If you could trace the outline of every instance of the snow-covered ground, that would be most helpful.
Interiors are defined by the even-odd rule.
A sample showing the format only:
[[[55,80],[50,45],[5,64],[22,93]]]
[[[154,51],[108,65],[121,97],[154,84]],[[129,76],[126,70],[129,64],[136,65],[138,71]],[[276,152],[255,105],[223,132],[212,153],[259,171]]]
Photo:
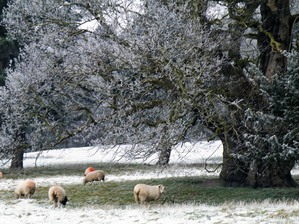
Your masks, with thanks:
[[[176,224],[183,223],[224,223],[297,223],[299,212],[299,202],[291,202],[271,203],[266,201],[262,203],[229,203],[218,206],[210,206],[203,204],[172,204],[141,206],[133,204],[129,206],[103,206],[101,209],[92,207],[78,208],[69,207],[54,209],[49,206],[38,204],[34,198],[14,200],[13,203],[0,201],[0,224],[8,224],[12,223],[16,224],[55,223],[71,224],[118,223],[146,223]],[[157,169],[146,172],[138,172],[127,174],[126,173],[107,176],[107,181],[119,181],[131,179],[143,179],[178,176],[213,175],[218,175],[218,173],[209,173],[202,169],[197,169],[192,166],[187,166],[187,164],[207,162],[212,163],[221,161],[222,148],[220,142],[208,143],[201,142],[194,145],[186,144],[176,149],[172,154],[170,162],[174,165],[164,170]],[[26,154],[25,167],[38,166],[43,166],[68,163],[105,162],[155,162],[157,158],[150,158],[149,161],[131,161],[125,158],[116,158],[113,153],[104,153],[98,148],[90,147],[88,148],[79,148],[67,149],[60,151],[53,150],[45,152],[39,155],[36,153],[30,153]],[[38,186],[49,186],[62,183],[65,185],[81,182],[83,176],[68,176],[61,175],[44,178],[40,177],[35,179]],[[0,180],[0,190],[13,190],[20,180],[13,180],[4,178]],[[176,164],[180,164],[180,170],[176,169]],[[185,167],[181,165],[186,163]]]
[[[124,151],[131,148],[131,146],[127,145],[112,148],[104,149],[97,147],[74,148],[70,148],[61,150],[51,150],[40,153],[33,152],[25,155],[24,166],[28,167],[36,165],[38,166],[42,166],[54,164],[77,163],[96,162],[106,162],[135,163],[145,163],[154,164],[157,160],[157,154],[154,155],[146,160],[132,160],[130,157],[120,156]],[[181,163],[185,164],[196,163],[201,163],[206,161],[210,163],[217,161],[221,161],[222,155],[222,145],[220,141],[216,141],[212,142],[208,142],[186,143],[178,146],[172,151],[170,161],[171,164]],[[115,154],[116,151],[119,154]]]
[[[37,205],[33,199],[18,200],[15,204],[6,205],[0,202],[0,224],[30,224],[41,223],[45,224],[49,223],[62,224],[92,224],[96,223],[111,224],[178,224],[193,224],[197,223],[212,224],[230,224],[234,223],[239,224],[269,224],[298,223],[298,211],[299,203],[295,202],[291,204],[282,202],[273,204],[268,202],[258,203],[243,204],[234,203],[224,204],[220,206],[208,206],[204,204],[163,205],[151,206],[139,206],[135,205],[123,207],[109,207],[105,206],[100,209],[95,209],[91,207],[87,207],[83,209],[69,208],[64,208],[54,209]]]
[[[173,151],[170,160],[171,166],[162,169],[158,167],[149,171],[138,171],[127,173],[121,173],[116,175],[110,174],[106,176],[105,181],[141,180],[155,178],[157,178],[191,176],[211,176],[219,175],[219,169],[215,172],[208,172],[204,169],[197,168],[193,166],[187,166],[188,164],[199,163],[220,163],[222,155],[222,147],[220,142],[198,142],[200,143],[192,144],[188,143],[181,146]],[[157,154],[145,161],[141,160],[131,160],[128,158],[123,157],[119,158],[115,155],[115,150],[121,151],[118,149],[110,149],[108,153],[97,147],[86,147],[84,148],[71,148],[60,150],[51,150],[40,153],[36,152],[25,154],[24,167],[45,166],[68,163],[72,164],[79,163],[93,163],[108,162],[113,163],[117,162],[128,163],[155,163],[157,160]],[[65,185],[70,184],[82,183],[82,176],[70,176],[61,175],[43,178],[35,178],[35,180],[39,186],[49,186],[55,184],[61,184]],[[22,179],[4,179],[0,181],[0,190],[12,190]],[[120,150],[126,150],[126,148],[131,146],[125,146]],[[2,167],[7,167],[7,163]]]

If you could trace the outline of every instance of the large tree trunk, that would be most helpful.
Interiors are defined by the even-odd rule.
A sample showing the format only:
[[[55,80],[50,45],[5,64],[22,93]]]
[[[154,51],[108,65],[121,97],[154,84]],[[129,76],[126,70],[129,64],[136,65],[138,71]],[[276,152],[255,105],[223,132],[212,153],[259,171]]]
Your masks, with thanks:
[[[10,169],[23,169],[23,165],[24,151],[23,147],[19,147],[15,149],[13,154],[11,162]]]
[[[294,180],[291,175],[291,171],[294,166],[294,162],[282,161],[276,163],[258,164],[254,161],[250,161],[242,162],[235,158],[231,156],[233,152],[237,152],[237,145],[227,139],[222,138],[223,148],[223,164],[222,169],[220,174],[220,178],[223,182],[225,186],[233,187],[250,186],[255,188],[258,187],[294,187],[298,185]]]
[[[297,184],[293,179],[290,172],[294,166],[294,164],[292,163],[285,162],[281,162],[277,164],[273,164],[263,165],[262,164],[258,165],[256,163],[252,162],[248,173],[247,181],[250,186],[255,187],[293,187],[297,186]]]
[[[244,166],[245,164],[239,161],[231,156],[231,153],[235,152],[236,148],[236,144],[231,141],[228,139],[226,139],[224,135],[220,136],[223,146],[223,162],[222,169],[220,174],[220,178],[223,182],[225,186],[231,187],[235,187],[246,186],[247,184],[246,180],[247,176],[247,167]]]
[[[159,143],[157,149],[158,152],[160,153],[159,156],[157,163],[157,165],[162,166],[164,166],[168,165],[170,159],[171,153],[172,148],[169,142],[169,135],[167,126],[165,126]]]
[[[286,71],[287,59],[282,53],[282,51],[289,51],[291,40],[291,29],[290,19],[291,15],[289,6],[290,4],[289,0],[263,0],[260,7],[262,19],[262,24],[259,33],[258,45],[261,52],[261,58],[260,65],[263,72],[267,78],[271,79],[274,74],[281,74]],[[251,186],[274,187],[272,186],[291,187],[297,185],[291,176],[290,172],[294,166],[294,162],[282,161],[278,161],[274,164],[257,164],[253,163],[250,165],[249,174],[247,179]]]
[[[165,147],[163,148],[162,148],[158,151],[160,151],[159,158],[157,162],[157,165],[161,166],[165,166],[169,164],[170,157],[171,153],[171,147]]]
[[[224,147],[223,158],[223,165],[220,177],[224,182],[226,186],[241,186],[264,187],[292,187],[298,185],[293,179],[290,172],[294,166],[294,163],[283,160],[277,161],[274,163],[266,163],[258,162],[252,158],[252,161],[243,161],[243,163],[237,159],[232,157],[232,153],[243,151],[247,151],[245,144],[243,144],[244,149],[240,151],[240,145],[242,145],[242,130],[238,137],[238,143],[235,142],[232,133],[226,133],[227,138],[220,136]],[[286,70],[287,61],[286,57],[282,54],[282,50],[288,50],[290,45],[291,32],[290,17],[289,0],[262,0],[260,7],[262,18],[262,23],[259,28],[258,39],[258,46],[260,50],[260,66],[265,76],[271,79],[273,75],[280,74]],[[266,101],[265,101],[252,98],[254,103],[251,107],[260,110],[267,107]],[[269,150],[265,148],[259,150]],[[241,117],[239,123],[241,123],[242,119]],[[231,71],[229,74],[233,74]]]
[[[264,0],[261,4],[260,8],[262,19],[262,23],[259,29],[258,39],[258,43],[260,51],[260,65],[261,69],[266,76],[270,79],[273,75],[278,74],[285,71],[286,67],[287,61],[286,57],[282,53],[283,50],[289,50],[291,39],[291,30],[290,19],[291,15],[289,5],[289,0]]]
[[[16,142],[18,142],[19,143],[17,147],[14,149],[11,161],[10,169],[23,169],[23,162],[25,146],[25,132],[23,131],[18,131],[16,135]]]

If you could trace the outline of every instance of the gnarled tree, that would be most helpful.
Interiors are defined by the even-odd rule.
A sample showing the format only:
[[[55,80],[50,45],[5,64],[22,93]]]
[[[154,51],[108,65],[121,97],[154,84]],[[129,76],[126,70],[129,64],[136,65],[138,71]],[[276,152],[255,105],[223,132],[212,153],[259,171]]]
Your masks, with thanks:
[[[12,38],[22,38],[27,45],[22,58],[15,70],[10,72],[8,78],[15,81],[7,90],[26,96],[26,119],[32,119],[37,122],[30,122],[29,136],[37,136],[40,130],[51,132],[56,143],[79,134],[91,140],[96,132],[98,143],[120,144],[125,143],[141,144],[124,153],[134,156],[143,157],[153,155],[161,145],[164,150],[181,142],[207,128],[220,138],[223,144],[223,163],[220,178],[230,186],[250,185],[263,187],[278,186],[292,186],[296,184],[289,173],[298,158],[298,153],[288,154],[298,147],[295,128],[289,124],[297,122],[288,115],[288,119],[284,120],[285,113],[274,100],[273,96],[280,97],[290,110],[294,110],[289,99],[285,100],[274,86],[274,77],[283,77],[288,70],[288,58],[286,52],[291,49],[291,41],[292,27],[297,20],[291,14],[288,1],[277,0],[251,1],[223,1],[227,15],[216,19],[207,13],[210,6],[208,1],[162,1],[146,0],[137,8],[132,7],[133,1],[67,1],[49,0],[43,1],[13,1],[6,13],[7,28]],[[92,20],[97,27],[92,30],[83,25]],[[257,41],[255,45],[245,45],[252,37]],[[287,85],[287,82],[280,81],[280,85]],[[30,142],[34,142],[34,137],[29,137]],[[254,49],[253,53],[248,53],[248,49]],[[288,79],[295,79],[290,74]],[[195,11],[193,5],[198,5]]]

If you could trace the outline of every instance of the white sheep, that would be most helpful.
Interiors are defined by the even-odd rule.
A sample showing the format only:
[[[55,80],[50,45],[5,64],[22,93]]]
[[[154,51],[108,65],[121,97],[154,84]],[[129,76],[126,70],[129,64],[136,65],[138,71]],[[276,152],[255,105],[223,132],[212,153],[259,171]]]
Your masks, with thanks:
[[[83,180],[83,183],[84,185],[89,182],[98,181],[104,181],[105,177],[105,175],[104,171],[100,170],[96,170],[94,171],[93,171],[87,174]]]
[[[54,204],[54,208],[56,208],[58,205],[58,201],[59,203],[59,205],[63,205],[63,206],[67,204],[68,199],[66,195],[65,191],[61,186],[55,185],[50,188],[48,194],[50,202],[52,202]]]
[[[166,187],[163,185],[157,185],[153,186],[144,184],[137,184],[134,188],[133,193],[134,191],[134,196],[136,203],[141,203],[158,200],[164,191]]]
[[[15,190],[15,195],[18,200],[21,196],[23,196],[29,198],[34,194],[36,189],[36,185],[34,181],[30,179],[27,179],[19,184]]]

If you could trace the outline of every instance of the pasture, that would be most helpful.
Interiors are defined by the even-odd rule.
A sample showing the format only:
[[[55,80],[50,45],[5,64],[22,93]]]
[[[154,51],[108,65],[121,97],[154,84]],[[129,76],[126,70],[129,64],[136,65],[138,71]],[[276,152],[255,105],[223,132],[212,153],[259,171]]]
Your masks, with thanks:
[[[299,214],[299,192],[297,188],[281,189],[224,188],[218,178],[219,172],[211,173],[206,170],[201,160],[178,163],[174,162],[164,169],[160,168],[148,163],[108,162],[98,162],[90,161],[91,157],[85,155],[89,153],[81,149],[81,158],[77,163],[73,163],[69,155],[70,162],[60,163],[59,159],[64,159],[63,152],[59,153],[59,158],[48,155],[41,158],[39,167],[34,165],[35,159],[32,155],[28,156],[25,170],[21,172],[12,172],[3,167],[4,178],[0,180],[0,223],[60,223],[100,223],[297,223],[297,218]],[[134,201],[132,190],[136,183],[161,184],[167,186],[166,191],[158,201],[145,205],[137,205]],[[53,209],[48,200],[48,188],[54,184],[58,184],[64,187],[70,201],[64,208]],[[14,199],[14,188],[22,179],[33,178],[37,184],[36,192],[31,199]],[[93,166],[97,169],[106,170],[106,181],[90,183],[84,186],[82,182],[84,170],[89,166]],[[214,169],[217,165],[210,162],[209,169]]]

